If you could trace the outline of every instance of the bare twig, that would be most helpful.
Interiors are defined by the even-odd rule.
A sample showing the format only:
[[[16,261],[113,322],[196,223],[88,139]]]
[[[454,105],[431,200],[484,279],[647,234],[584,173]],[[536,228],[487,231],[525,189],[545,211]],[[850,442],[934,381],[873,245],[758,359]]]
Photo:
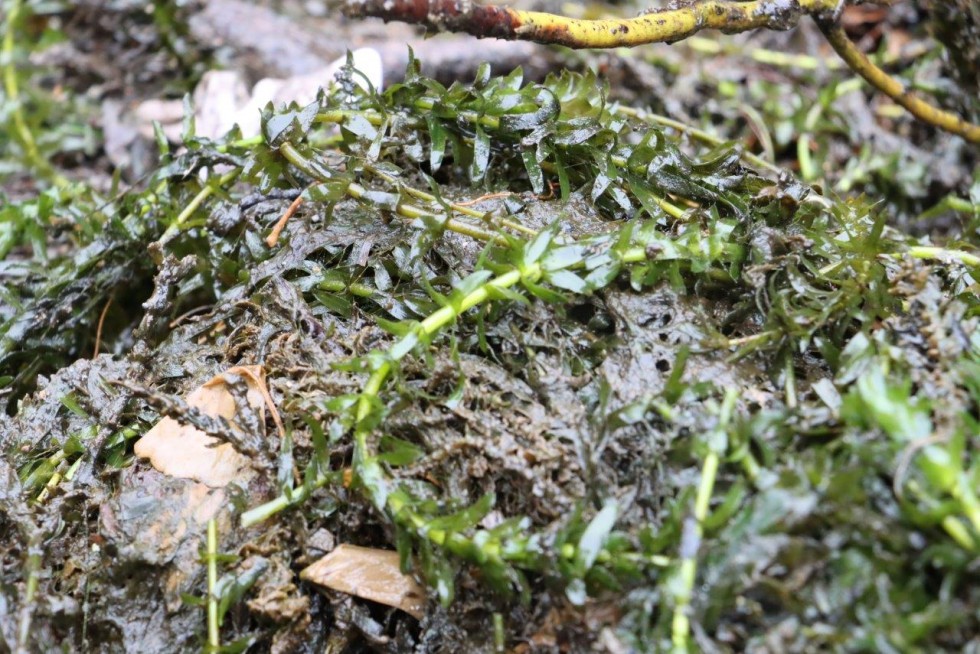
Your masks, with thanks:
[[[282,216],[276,223],[266,240],[267,246],[271,248],[277,244],[280,236],[288,221],[295,213],[303,202],[303,195],[299,194],[292,202]]]
[[[704,29],[716,29],[730,34],[761,28],[783,30],[794,27],[801,15],[834,12],[839,0],[792,0],[781,3],[759,0],[748,2],[737,2],[730,0],[706,0],[678,8],[658,10],[633,18],[619,19],[583,20],[539,12],[523,11],[506,7],[476,4],[468,0],[348,0],[344,10],[350,17],[378,17],[385,20],[419,24],[435,30],[467,33],[481,38],[490,37],[562,45],[573,48],[601,48],[630,47],[651,43],[680,41]]]
[[[635,18],[591,20],[574,19],[548,13],[524,11],[501,6],[476,4],[470,0],[347,0],[345,11],[351,17],[378,17],[385,20],[421,24],[432,30],[468,33],[481,38],[490,37],[562,45],[573,48],[603,48],[628,47],[661,42],[671,43],[685,39],[704,29],[716,29],[728,34],[758,29],[785,30],[794,27],[802,15],[809,15],[816,20],[829,42],[848,66],[877,89],[884,93],[919,119],[975,143],[980,142],[980,128],[913,95],[899,82],[880,69],[852,43],[838,23],[840,12],[846,3],[842,0],[789,0],[777,3],[766,0],[737,2],[730,0],[702,0],[674,8],[657,10]],[[880,0],[873,4],[889,4]]]
[[[114,297],[110,295],[99,317],[97,325],[95,345],[94,346],[93,359],[98,357],[100,351],[104,322],[108,311],[111,306]]]

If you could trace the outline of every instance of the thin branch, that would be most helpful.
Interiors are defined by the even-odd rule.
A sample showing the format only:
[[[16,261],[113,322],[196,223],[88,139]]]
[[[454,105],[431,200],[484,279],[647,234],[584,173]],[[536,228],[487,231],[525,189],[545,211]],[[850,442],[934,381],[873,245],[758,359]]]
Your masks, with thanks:
[[[279,220],[275,224],[270,234],[266,239],[266,243],[269,248],[273,247],[277,244],[281,234],[290,218],[296,213],[303,201],[303,196],[301,192],[292,202]]]
[[[104,322],[108,311],[113,301],[113,297],[111,294],[100,314],[97,325],[95,342],[93,355],[93,359],[97,358],[99,354],[102,337]]]
[[[913,95],[899,82],[880,69],[851,42],[837,22],[843,0],[786,0],[778,3],[767,0],[739,2],[731,0],[703,0],[679,7],[656,10],[634,18],[591,20],[574,19],[547,13],[523,11],[506,7],[476,4],[470,0],[346,0],[345,13],[352,17],[374,17],[423,25],[432,30],[467,33],[480,38],[491,37],[561,45],[573,48],[603,48],[628,47],[661,42],[671,43],[685,39],[704,29],[715,29],[725,33],[735,33],[758,29],[785,30],[794,27],[804,14],[814,18],[830,43],[847,65],[874,87],[884,93],[919,119],[975,143],[980,142],[980,128]]]
[[[464,32],[481,38],[488,37],[562,45],[572,48],[602,48],[629,47],[658,42],[670,43],[684,39],[704,29],[716,29],[726,33],[737,33],[761,28],[783,30],[794,27],[802,15],[833,12],[839,0],[790,0],[779,3],[763,0],[740,2],[729,0],[706,0],[679,8],[656,10],[638,17],[622,19],[582,20],[547,13],[526,11],[491,5],[480,5],[467,0],[348,0],[344,12],[351,17],[377,17],[385,20],[420,24],[437,31]]]
[[[914,95],[899,82],[873,63],[846,35],[841,26],[817,17],[816,21],[830,44],[851,69],[863,78],[872,86],[889,97],[920,120],[944,130],[961,136],[972,143],[980,143],[980,127],[935,106]]]

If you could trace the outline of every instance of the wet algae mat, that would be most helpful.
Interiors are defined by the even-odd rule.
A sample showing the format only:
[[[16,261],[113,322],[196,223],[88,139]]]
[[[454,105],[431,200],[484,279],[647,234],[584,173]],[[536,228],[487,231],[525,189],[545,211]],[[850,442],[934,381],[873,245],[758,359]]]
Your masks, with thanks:
[[[0,650],[173,652],[209,649],[289,652],[966,651],[978,633],[980,330],[976,214],[962,236],[940,247],[890,228],[887,203],[825,196],[730,145],[693,141],[644,114],[610,102],[596,78],[565,72],[539,84],[482,70],[473,83],[446,88],[418,73],[413,63],[403,81],[380,93],[360,91],[352,71],[314,104],[264,116],[262,138],[198,139],[186,125],[186,152],[171,154],[140,192],[50,191],[3,209],[22,230],[53,220],[62,229],[34,237],[35,256],[7,256],[2,265],[0,476]],[[403,569],[424,582],[427,597],[418,615],[301,581],[298,572],[342,543],[398,551]],[[165,415],[229,445],[246,463],[226,485],[160,472],[133,454],[136,442]],[[218,375],[234,418],[210,416],[188,397]],[[261,370],[266,400],[251,402],[248,370]],[[268,237],[285,214],[292,214],[278,240]]]

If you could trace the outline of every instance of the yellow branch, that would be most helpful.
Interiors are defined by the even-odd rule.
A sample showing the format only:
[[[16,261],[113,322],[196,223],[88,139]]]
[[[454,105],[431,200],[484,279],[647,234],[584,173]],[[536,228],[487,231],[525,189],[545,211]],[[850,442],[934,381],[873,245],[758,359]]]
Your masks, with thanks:
[[[525,11],[490,5],[479,5],[466,0],[349,0],[345,8],[346,13],[353,17],[369,16],[424,25],[433,30],[463,32],[479,37],[493,37],[562,45],[573,48],[600,48],[629,47],[658,42],[674,42],[688,37],[703,29],[715,29],[728,33],[741,32],[761,28],[784,30],[795,26],[800,16],[833,12],[839,0],[755,0],[747,3],[728,0],[705,0],[680,8],[657,10],[634,18],[592,20],[574,19],[548,13]]]
[[[843,29],[838,25],[818,19],[818,23],[828,41],[850,68],[874,87],[889,97],[920,120],[952,133],[959,135],[974,143],[980,143],[980,126],[975,125],[953,114],[936,107],[914,95],[899,82],[874,64],[867,56],[862,53],[846,35]]]
[[[784,30],[794,27],[802,15],[809,15],[816,20],[828,40],[847,65],[871,84],[921,120],[975,143],[980,142],[980,128],[913,95],[899,82],[880,69],[851,42],[837,22],[837,11],[842,5],[841,0],[757,0],[741,2],[730,0],[701,0],[675,8],[656,10],[634,18],[593,20],[575,19],[547,13],[523,11],[500,6],[476,4],[471,0],[348,0],[344,10],[351,17],[368,16],[423,25],[432,30],[468,33],[481,38],[490,37],[562,45],[573,48],[600,48],[631,47],[651,43],[665,42],[670,43],[685,39],[704,29],[715,29],[725,33],[735,33],[758,29]]]

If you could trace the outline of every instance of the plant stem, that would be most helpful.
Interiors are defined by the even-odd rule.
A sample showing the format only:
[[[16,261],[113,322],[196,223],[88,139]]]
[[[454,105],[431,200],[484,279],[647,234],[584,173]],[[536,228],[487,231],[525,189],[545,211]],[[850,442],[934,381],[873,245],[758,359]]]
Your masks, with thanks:
[[[949,195],[935,205],[918,216],[916,220],[921,221],[936,217],[948,211],[970,214],[980,214],[980,205],[975,205],[969,200],[952,195]]]
[[[957,261],[965,265],[976,268],[980,268],[980,256],[961,250],[953,250],[931,246],[912,246],[908,248],[908,254],[914,258],[925,259],[949,259]]]
[[[704,131],[668,117],[628,107],[617,106],[615,112],[628,116],[665,126],[689,135],[701,141],[715,146],[725,144],[725,140]],[[741,158],[757,167],[779,175],[783,169],[752,153],[743,151]]]
[[[241,172],[240,167],[226,173],[219,178],[215,184],[206,182],[204,187],[198,192],[176,218],[173,223],[169,226],[164,235],[164,239],[179,231],[184,224],[202,204],[206,200],[218,189],[234,181]]]
[[[722,54],[742,57],[746,56],[759,63],[774,66],[809,71],[818,71],[822,69],[838,70],[847,66],[841,61],[801,54],[794,54],[763,48],[743,49],[733,43],[724,43],[716,39],[695,36],[685,40],[685,45],[700,53],[713,55]],[[871,58],[880,64],[891,64],[900,60],[906,62],[928,53],[929,48],[923,45],[914,48],[910,51],[903,49],[901,55],[886,52],[882,56]]]
[[[338,124],[343,122],[348,116],[355,115],[363,116],[373,126],[378,127],[384,124],[384,116],[376,111],[370,111],[362,113],[348,110],[331,110],[317,114],[316,118],[317,122]],[[500,118],[496,116],[484,115],[477,112],[464,110],[456,113],[456,117],[473,124],[477,124],[490,129],[500,129]],[[424,113],[432,111],[436,104],[435,100],[428,98],[420,98],[414,102],[414,108]]]
[[[424,25],[436,31],[464,32],[479,37],[492,37],[562,45],[572,48],[604,48],[629,47],[658,42],[672,43],[686,38],[704,29],[719,29],[729,33],[761,28],[786,29],[793,25],[801,13],[829,12],[835,10],[838,0],[797,0],[785,3],[774,3],[769,0],[754,0],[750,2],[737,2],[730,0],[704,0],[677,8],[656,10],[634,18],[590,20],[574,19],[563,16],[498,6],[461,3],[456,0],[359,0],[346,3],[344,12],[353,17],[375,17]]]
[[[680,551],[682,562],[678,572],[680,588],[675,594],[676,602],[672,623],[672,635],[673,653],[678,654],[686,653],[689,649],[690,620],[688,614],[697,575],[697,558],[704,530],[703,526],[707,516],[720,462],[724,447],[718,446],[716,438],[709,438],[709,450],[703,463],[702,474],[696,497],[692,521],[684,525]],[[721,434],[726,430],[732,414],[737,396],[735,389],[729,389],[724,398],[714,433]]]
[[[70,182],[54,170],[50,164],[41,154],[25,119],[18,86],[14,52],[15,32],[19,27],[23,5],[22,0],[8,0],[5,23],[6,27],[4,34],[2,48],[3,74],[4,88],[7,97],[6,101],[10,104],[15,136],[23,149],[27,162],[33,169],[58,187],[64,187]]]
[[[980,143],[980,127],[935,106],[911,94],[906,87],[873,63],[847,36],[841,25],[817,17],[817,22],[828,41],[838,54],[852,70],[866,80],[869,84],[889,97],[917,118],[941,129],[960,136],[973,143]]]
[[[207,609],[208,635],[208,646],[211,652],[217,652],[220,648],[220,640],[218,610],[218,599],[216,595],[217,577],[217,560],[218,540],[216,519],[212,518],[208,521],[207,530],[207,564],[208,586]]]
[[[747,345],[754,345],[758,343],[764,343],[778,336],[778,333],[770,330],[742,337],[728,339],[727,343],[727,347],[739,347]]]
[[[26,654],[30,651],[28,645],[34,608],[34,601],[37,591],[42,560],[43,548],[42,550],[43,536],[42,531],[34,526],[28,541],[26,566],[26,579],[24,600],[21,606],[19,620],[17,636],[17,645],[15,650],[16,654]]]
[[[543,273],[540,264],[533,264],[523,271],[515,269],[501,275],[465,296],[460,302],[458,311],[452,306],[443,306],[423,320],[415,331],[404,337],[392,349],[408,352],[411,348],[399,348],[398,345],[405,343],[409,339],[416,340],[420,337],[428,338],[453,321],[462,313],[490,299],[493,290],[509,288],[524,278],[536,283]],[[364,420],[372,411],[372,399],[377,397],[392,368],[391,363],[385,362],[374,371],[365,386],[358,404],[357,422]]]
[[[400,183],[397,179],[371,165],[365,165],[365,170],[391,184],[396,185],[410,195],[425,202],[437,202],[438,198],[431,194]],[[458,203],[449,202],[448,205],[455,211],[476,219],[485,220],[486,213]],[[537,231],[511,220],[505,219],[500,219],[499,224],[524,233],[532,237],[537,235]]]

